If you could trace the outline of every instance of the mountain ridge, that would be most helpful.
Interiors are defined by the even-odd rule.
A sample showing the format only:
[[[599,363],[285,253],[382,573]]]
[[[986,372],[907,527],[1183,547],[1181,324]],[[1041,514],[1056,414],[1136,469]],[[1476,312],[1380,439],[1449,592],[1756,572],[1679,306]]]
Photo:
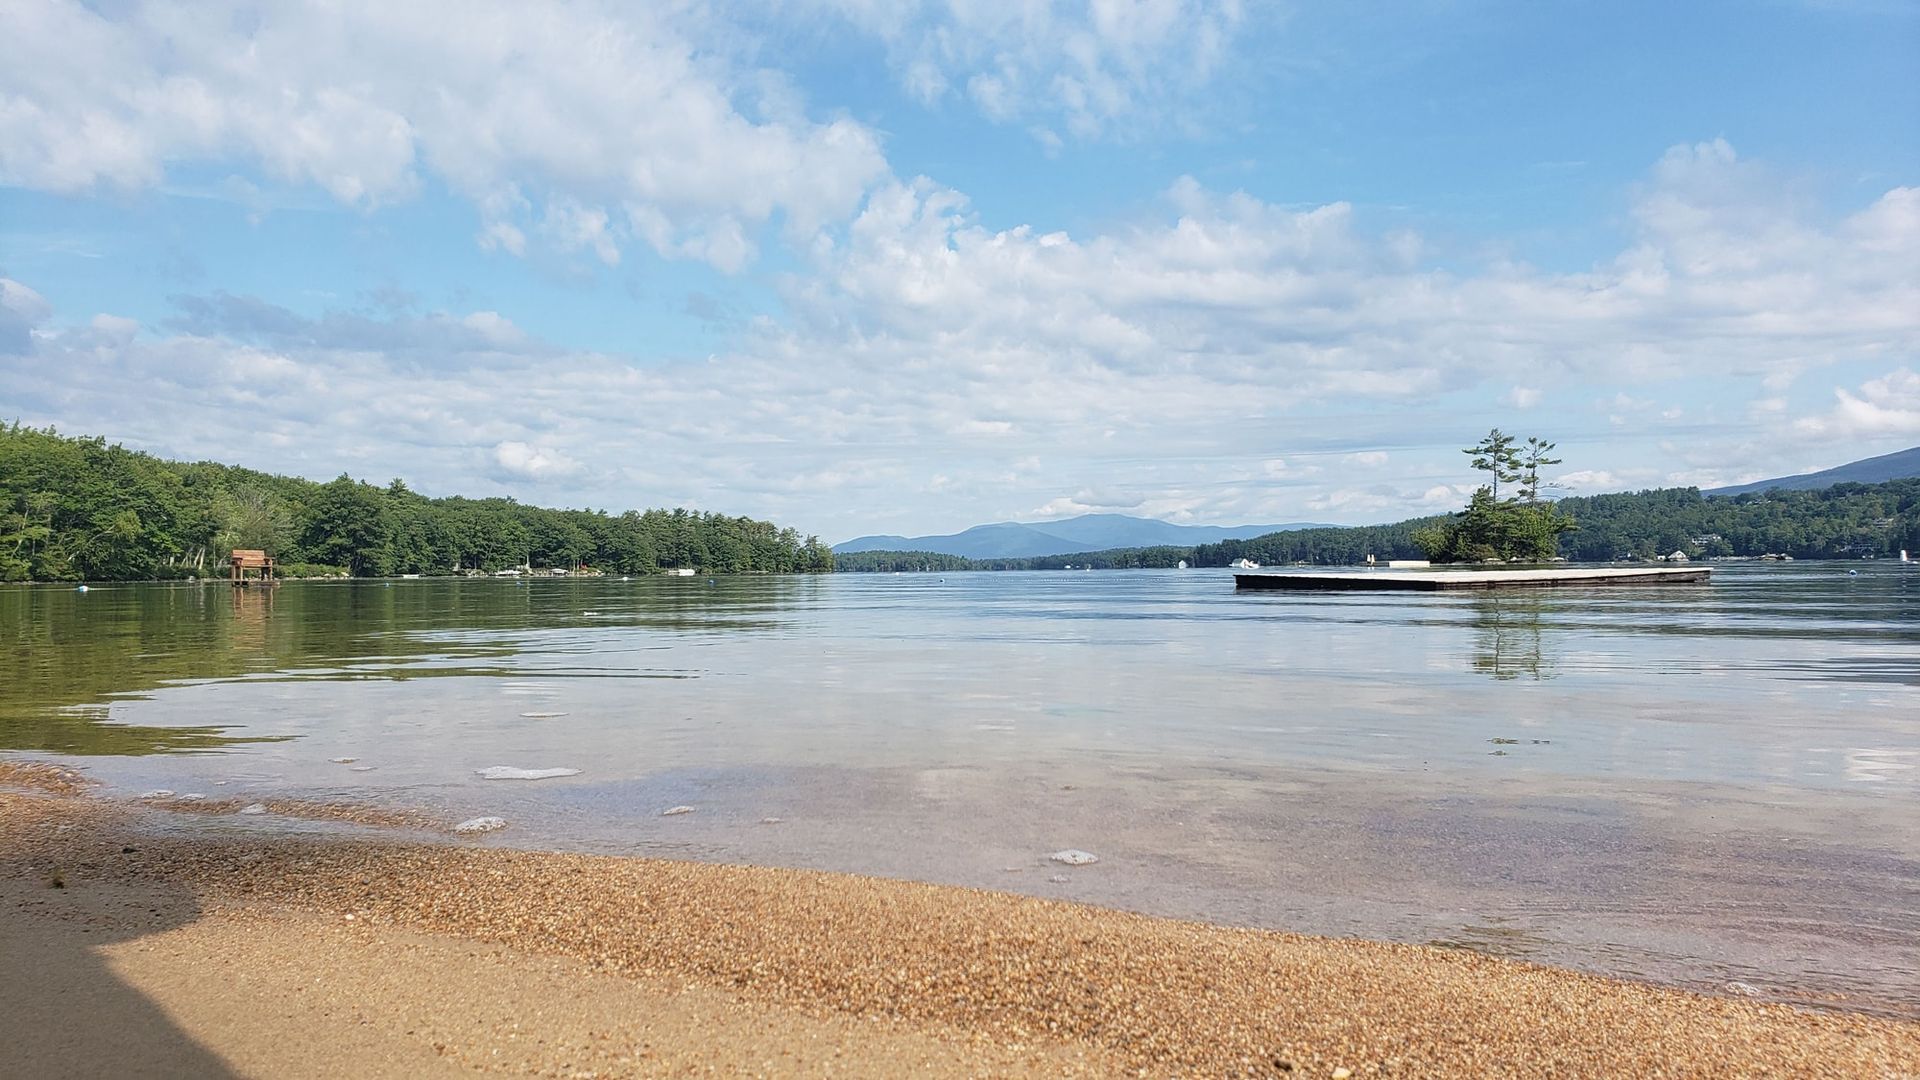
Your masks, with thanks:
[[[1850,462],[1825,470],[1734,485],[1701,491],[1705,496],[1729,496],[1775,489],[1796,490],[1816,490],[1844,482],[1877,483],[1920,476],[1920,446]]]
[[[1265,525],[1225,526],[1190,526],[1118,514],[1089,514],[1055,521],[1033,523],[997,522],[974,526],[956,533],[912,537],[884,534],[857,537],[832,547],[836,553],[888,550],[928,551],[971,558],[1029,558],[1126,548],[1167,545],[1184,546],[1323,526],[1306,522]]]

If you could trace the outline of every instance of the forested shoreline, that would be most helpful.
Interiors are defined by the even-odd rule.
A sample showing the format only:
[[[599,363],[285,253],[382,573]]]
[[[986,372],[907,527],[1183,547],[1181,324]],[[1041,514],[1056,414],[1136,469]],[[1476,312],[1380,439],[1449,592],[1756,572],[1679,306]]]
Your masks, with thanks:
[[[398,479],[380,487],[344,476],[323,483],[217,463],[169,461],[91,437],[72,437],[16,424],[0,427],[0,581],[130,580],[224,576],[227,551],[237,548],[265,549],[293,576],[487,573],[521,565],[642,575],[680,567],[704,573],[951,572],[974,570],[1171,568],[1181,564],[1222,567],[1242,558],[1266,564],[1352,565],[1375,559],[1422,559],[1418,536],[1457,518],[1446,514],[1375,526],[1306,529],[1189,547],[1163,546],[1027,558],[972,559],[929,552],[873,551],[835,555],[817,538],[748,518],[683,509],[609,512],[532,507],[507,499],[425,498]],[[1799,558],[1889,557],[1904,549],[1920,551],[1920,478],[1875,484],[1843,483],[1815,491],[1783,491],[1707,497],[1692,487],[1566,498],[1553,505],[1575,525],[1556,539],[1560,557],[1583,562],[1649,558],[1679,551],[1694,559],[1784,554]]]
[[[537,508],[503,498],[425,498],[397,479],[381,487],[343,476],[324,483],[211,462],[168,461],[93,437],[73,437],[17,424],[0,427],[0,581],[139,580],[226,575],[227,553],[236,548],[265,550],[277,558],[283,573],[296,576],[439,575],[484,572],[525,565],[634,575],[684,567],[704,573],[826,573],[834,568],[833,553],[818,538],[749,518],[682,509],[621,512]]]
[[[1691,558],[1746,557],[1775,554],[1812,559],[1894,557],[1901,550],[1920,551],[1920,478],[1873,484],[1844,483],[1813,491],[1781,490],[1708,498],[1692,487],[1566,498],[1553,505],[1575,525],[1557,537],[1559,556],[1578,563],[1651,558],[1679,551]],[[1390,525],[1298,530],[1198,546],[1127,549],[1021,559],[971,559],[928,552],[871,551],[836,555],[837,569],[846,572],[961,571],[965,570],[1173,568],[1183,561],[1194,567],[1224,567],[1243,557],[1265,565],[1350,565],[1364,563],[1369,554],[1380,560],[1426,558],[1416,535],[1450,521],[1453,515],[1416,518]]]

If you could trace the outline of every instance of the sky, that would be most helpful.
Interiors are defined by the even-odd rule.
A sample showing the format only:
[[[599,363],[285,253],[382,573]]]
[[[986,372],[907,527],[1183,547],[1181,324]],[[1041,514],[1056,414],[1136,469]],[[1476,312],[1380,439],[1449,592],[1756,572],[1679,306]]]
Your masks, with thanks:
[[[1564,493],[1723,484],[1800,472],[1920,444],[1920,3],[1895,0],[1298,3],[1189,0],[768,0],[762,3],[0,1],[0,419],[100,436],[157,454],[313,477],[405,478],[416,490],[611,510],[677,505],[770,519],[829,540],[1111,511],[1195,524],[1391,521],[1459,507],[1478,481],[1460,451],[1493,427],[1556,441]]]

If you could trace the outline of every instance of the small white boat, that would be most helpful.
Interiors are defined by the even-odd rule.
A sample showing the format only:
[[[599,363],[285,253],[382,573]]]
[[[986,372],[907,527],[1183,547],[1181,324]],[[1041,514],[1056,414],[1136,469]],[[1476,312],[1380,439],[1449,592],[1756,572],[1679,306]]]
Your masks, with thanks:
[[[1255,570],[1261,568],[1261,564],[1243,557],[1234,561],[1230,564],[1230,568],[1240,570]]]

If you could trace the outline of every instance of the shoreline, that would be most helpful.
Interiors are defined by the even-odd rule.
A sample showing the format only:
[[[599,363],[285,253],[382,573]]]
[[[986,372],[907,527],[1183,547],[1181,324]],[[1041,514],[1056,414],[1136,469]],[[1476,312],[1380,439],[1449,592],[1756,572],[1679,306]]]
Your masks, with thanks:
[[[8,934],[55,935],[75,922],[54,908],[164,892],[176,914],[163,927],[122,929],[110,951],[168,942],[183,958],[220,956],[262,928],[323,980],[359,979],[377,951],[335,941],[341,930],[404,939],[415,954],[479,949],[537,958],[553,978],[527,991],[537,1016],[518,1019],[528,1036],[561,1045],[571,1014],[554,996],[609,1000],[624,994],[720,995],[682,1017],[691,1027],[654,1048],[669,1055],[734,1046],[750,1057],[822,1038],[844,1049],[830,1071],[885,1073],[888,1055],[925,1053],[930,1072],[1230,1075],[1561,1075],[1786,1073],[1835,1076],[1920,1074],[1920,1024],[1701,995],[1440,948],[1219,927],[996,892],[808,871],[338,837],[173,836],[144,824],[152,812],[66,792],[0,793],[0,867]],[[485,994],[485,969],[454,967],[444,984],[391,990],[396,1005],[429,1008],[440,995]],[[249,1029],[245,1015],[196,1020],[195,1039],[217,1053]],[[262,978],[279,969],[241,948],[209,979]],[[694,1034],[736,1006],[752,1016],[739,1041]],[[599,1076],[654,1072],[666,1059],[600,1060]],[[154,986],[127,976],[170,1015],[199,1014]],[[471,1066],[489,1059],[463,1049],[450,1058]],[[397,1046],[432,1051],[396,1029]]]

